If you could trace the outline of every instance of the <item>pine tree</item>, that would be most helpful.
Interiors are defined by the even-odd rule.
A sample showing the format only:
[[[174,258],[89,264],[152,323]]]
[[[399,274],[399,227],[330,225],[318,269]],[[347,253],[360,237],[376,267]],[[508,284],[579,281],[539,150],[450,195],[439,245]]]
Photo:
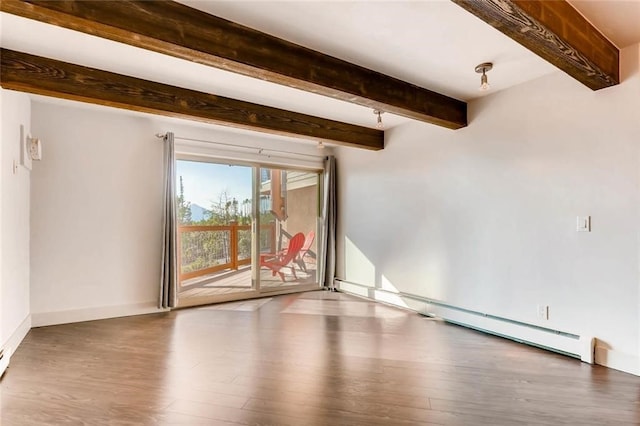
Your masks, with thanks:
[[[179,181],[180,185],[179,189],[178,204],[178,213],[179,223],[182,225],[188,225],[192,223],[191,210],[191,202],[186,202],[184,196],[184,191],[183,178],[184,177],[180,176]]]

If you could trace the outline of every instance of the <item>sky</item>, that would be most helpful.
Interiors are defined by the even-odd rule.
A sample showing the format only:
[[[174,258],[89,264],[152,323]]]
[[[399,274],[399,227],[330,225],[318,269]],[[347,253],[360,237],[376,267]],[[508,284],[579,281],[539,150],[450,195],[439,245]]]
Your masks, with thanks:
[[[246,199],[251,199],[252,168],[247,166],[218,164],[212,163],[177,160],[177,194],[179,195],[180,175],[183,180],[185,200],[198,205],[206,209],[210,209],[213,202],[218,202],[220,195],[226,190],[230,198],[235,198],[240,202]]]

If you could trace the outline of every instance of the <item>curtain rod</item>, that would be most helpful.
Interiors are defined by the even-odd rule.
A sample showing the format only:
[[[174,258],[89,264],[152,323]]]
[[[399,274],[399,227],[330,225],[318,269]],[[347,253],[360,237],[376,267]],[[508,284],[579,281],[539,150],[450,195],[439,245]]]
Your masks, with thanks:
[[[299,153],[289,151],[266,148],[256,147],[252,147],[241,145],[215,141],[199,139],[176,136],[173,138],[186,141],[206,143],[211,144],[225,146],[235,147],[250,150],[257,150],[257,154],[269,156],[264,152],[282,153],[290,155],[302,156],[306,157],[319,158],[326,158],[326,155],[319,155]],[[158,138],[163,138],[167,135],[159,133],[155,135]]]

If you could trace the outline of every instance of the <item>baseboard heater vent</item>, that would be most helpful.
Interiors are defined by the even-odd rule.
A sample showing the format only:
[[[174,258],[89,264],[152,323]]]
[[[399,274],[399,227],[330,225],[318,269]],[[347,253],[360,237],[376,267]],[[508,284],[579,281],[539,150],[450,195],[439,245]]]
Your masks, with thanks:
[[[9,353],[5,353],[4,349],[0,349],[0,377],[2,377],[8,367],[9,363],[10,354]]]
[[[590,336],[582,336],[562,331],[462,308],[435,300],[411,294],[370,287],[361,284],[335,279],[336,288],[342,291],[411,310],[424,315],[440,318],[448,322],[544,349],[580,359],[590,364],[594,364],[594,347],[595,339]]]

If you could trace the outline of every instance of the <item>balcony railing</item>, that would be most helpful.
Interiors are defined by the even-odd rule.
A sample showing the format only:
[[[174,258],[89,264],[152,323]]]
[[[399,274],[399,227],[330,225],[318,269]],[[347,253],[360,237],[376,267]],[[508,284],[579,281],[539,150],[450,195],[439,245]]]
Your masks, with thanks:
[[[180,273],[178,278],[182,281],[227,270],[237,270],[240,266],[251,264],[251,226],[232,223],[228,225],[186,225],[178,227],[178,237]],[[276,246],[275,225],[272,223],[261,226],[260,239],[260,252],[274,252]]]

